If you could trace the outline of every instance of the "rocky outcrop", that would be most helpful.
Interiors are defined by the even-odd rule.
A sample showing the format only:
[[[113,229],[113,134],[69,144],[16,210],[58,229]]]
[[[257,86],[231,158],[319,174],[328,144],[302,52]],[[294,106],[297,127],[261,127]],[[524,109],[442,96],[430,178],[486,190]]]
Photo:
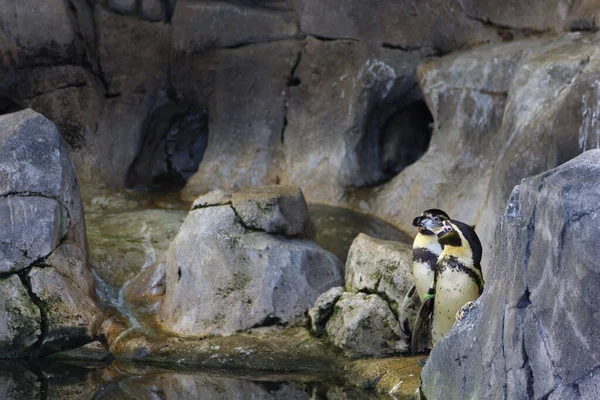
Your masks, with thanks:
[[[330,342],[342,349],[347,357],[378,357],[407,351],[407,338],[401,329],[398,318],[404,297],[412,285],[412,248],[407,244],[376,239],[361,233],[353,242],[348,255],[345,270],[345,288],[334,288],[320,296],[314,306],[309,311],[312,332],[319,337],[325,333]]]
[[[492,239],[497,220],[512,189],[523,178],[540,173],[567,161],[583,151],[598,146],[595,124],[598,66],[597,35],[577,32],[554,38],[548,37],[487,46],[446,56],[421,65],[419,69],[420,82],[435,121],[434,133],[427,153],[419,160],[375,192],[374,212],[408,231],[413,217],[426,208],[441,207],[456,219],[475,224],[484,246],[483,269],[486,276]]]
[[[1,234],[0,259],[4,298],[12,300],[3,304],[1,357],[15,357],[30,354],[45,354],[90,341],[95,336],[103,313],[93,302],[94,282],[87,265],[87,244],[82,205],[74,172],[59,132],[52,123],[31,109],[0,117],[0,208],[6,225]]]
[[[596,333],[600,327],[596,316],[599,306],[595,296],[591,295],[599,284],[597,273],[598,248],[597,243],[597,221],[600,180],[600,150],[591,150],[557,168],[524,180],[514,190],[496,231],[494,250],[484,293],[473,308],[433,350],[422,375],[422,392],[428,399],[509,398],[587,399],[597,397],[600,342]]]
[[[302,194],[297,189],[282,187],[267,187],[263,190],[236,193],[232,197],[223,192],[212,193],[197,199],[174,241],[170,244],[166,259],[166,292],[160,312],[160,323],[163,329],[181,335],[200,337],[216,334],[225,335],[254,327],[273,325],[287,325],[300,322],[305,312],[322,292],[342,283],[342,266],[335,256],[317,246],[313,241],[303,238],[305,229],[310,223]]]

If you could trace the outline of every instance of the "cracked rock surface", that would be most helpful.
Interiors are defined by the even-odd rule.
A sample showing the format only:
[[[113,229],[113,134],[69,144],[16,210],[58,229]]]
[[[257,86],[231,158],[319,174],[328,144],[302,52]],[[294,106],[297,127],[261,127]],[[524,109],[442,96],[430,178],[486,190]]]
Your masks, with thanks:
[[[235,194],[230,198],[223,192],[212,193],[197,200],[167,252],[165,295],[160,311],[160,324],[163,329],[180,335],[202,337],[214,334],[226,335],[254,327],[273,325],[287,325],[302,322],[304,314],[320,294],[342,283],[342,265],[336,257],[308,239],[284,237],[283,233],[296,233],[311,222],[301,192],[284,187],[271,187],[257,194],[252,191]],[[286,208],[288,201],[299,203],[298,207]]]
[[[524,180],[514,190],[496,230],[494,250],[484,293],[470,312],[433,350],[422,374],[422,393],[429,399],[452,399],[475,398],[482,399],[515,398],[588,399],[597,397],[600,383],[600,339],[597,333],[600,326],[598,297],[593,294],[600,283],[598,272],[599,249],[597,239],[600,190],[600,150],[591,150],[556,168]]]
[[[102,313],[92,299],[94,291],[93,277],[87,267],[87,246],[82,206],[75,174],[60,134],[53,123],[32,110],[25,110],[0,117],[0,212],[4,226],[0,235],[0,271],[4,296],[0,351],[0,357],[21,357],[27,355],[46,354],[90,341],[96,333]]]

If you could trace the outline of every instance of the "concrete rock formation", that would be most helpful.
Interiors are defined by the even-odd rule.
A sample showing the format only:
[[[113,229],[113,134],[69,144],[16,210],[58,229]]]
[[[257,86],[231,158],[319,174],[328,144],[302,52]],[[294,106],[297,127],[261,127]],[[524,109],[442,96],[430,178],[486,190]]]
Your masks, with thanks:
[[[3,275],[2,286],[5,301],[2,306],[2,321],[0,355],[10,357],[38,354],[42,355],[76,346],[91,340],[96,334],[103,313],[94,302],[94,281],[87,264],[87,245],[83,211],[76,178],[60,133],[52,123],[32,110],[25,110],[0,117],[0,208],[5,226],[2,230],[2,244],[0,248],[0,267]]]
[[[514,190],[496,231],[494,250],[484,293],[471,311],[433,350],[422,374],[422,393],[429,399],[456,399],[471,398],[486,399],[511,398],[588,399],[597,397],[600,378],[598,374],[600,341],[596,333],[600,327],[597,311],[599,306],[597,297],[592,294],[600,283],[597,275],[599,251],[597,240],[600,187],[600,150],[591,150],[554,169],[524,180]]]
[[[310,222],[302,194],[299,190],[285,187],[268,187],[263,190],[253,190],[232,194],[230,202],[226,193],[216,192],[197,199],[176,237],[170,245],[166,257],[166,272],[165,295],[160,312],[160,323],[163,329],[180,335],[199,337],[217,334],[226,335],[254,327],[274,325],[287,325],[301,322],[306,311],[323,292],[342,283],[342,265],[334,255],[322,249],[311,240],[302,238],[302,232]],[[283,234],[293,234],[295,238],[288,238]]]

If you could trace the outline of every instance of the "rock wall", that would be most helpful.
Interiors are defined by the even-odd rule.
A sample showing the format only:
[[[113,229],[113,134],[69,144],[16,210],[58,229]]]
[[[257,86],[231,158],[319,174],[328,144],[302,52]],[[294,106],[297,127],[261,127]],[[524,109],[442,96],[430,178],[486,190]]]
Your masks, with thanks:
[[[505,398],[590,399],[598,397],[600,387],[598,330],[600,325],[597,313],[599,307],[595,291],[600,283],[598,273],[597,221],[600,193],[600,150],[591,150],[557,168],[525,180],[513,190],[510,200],[496,230],[493,253],[485,289],[475,308],[434,348],[422,373],[422,393],[428,399],[500,399]]]
[[[540,1],[532,6],[477,4],[465,1],[388,1],[376,4],[352,0],[331,4],[311,0],[227,1],[167,0],[53,0],[40,5],[32,0],[4,0],[0,17],[4,27],[0,47],[0,95],[19,106],[34,108],[55,122],[66,139],[81,182],[116,186],[163,185],[165,177],[181,185],[200,165],[200,169],[186,189],[187,197],[216,188],[230,189],[279,182],[301,185],[310,198],[337,202],[348,188],[375,184],[388,178],[380,166],[382,129],[390,116],[421,99],[414,73],[417,64],[424,58],[491,41],[498,41],[535,33],[595,26],[594,2],[583,2],[571,7],[557,0],[550,5]],[[194,156],[185,157],[190,146],[194,148]],[[156,127],[156,118],[165,120],[163,126]]]
[[[423,157],[373,193],[375,199],[372,211],[407,231],[411,229],[411,219],[425,208],[436,207],[444,209],[454,218],[474,224],[484,245],[483,272],[486,277],[493,234],[497,220],[512,189],[522,179],[558,166],[586,150],[600,146],[597,125],[597,90],[600,57],[597,51],[598,35],[577,32],[557,37],[546,37],[485,46],[473,50],[452,54],[421,65],[418,71],[422,88],[435,120],[435,128],[428,151]]]

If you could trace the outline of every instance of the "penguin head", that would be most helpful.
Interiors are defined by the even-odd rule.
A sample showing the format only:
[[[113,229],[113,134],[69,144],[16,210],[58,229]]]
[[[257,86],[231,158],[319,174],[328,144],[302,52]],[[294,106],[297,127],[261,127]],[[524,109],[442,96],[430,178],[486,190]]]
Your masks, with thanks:
[[[463,246],[462,238],[459,232],[459,228],[448,220],[442,222],[442,224],[433,228],[433,232],[438,236],[438,242],[444,246],[450,246],[459,247]]]
[[[444,221],[448,221],[450,219],[447,213],[441,210],[437,209],[430,209],[423,212],[421,216],[417,217],[413,220],[413,226],[418,227],[419,233],[426,235],[433,235],[442,225]]]

